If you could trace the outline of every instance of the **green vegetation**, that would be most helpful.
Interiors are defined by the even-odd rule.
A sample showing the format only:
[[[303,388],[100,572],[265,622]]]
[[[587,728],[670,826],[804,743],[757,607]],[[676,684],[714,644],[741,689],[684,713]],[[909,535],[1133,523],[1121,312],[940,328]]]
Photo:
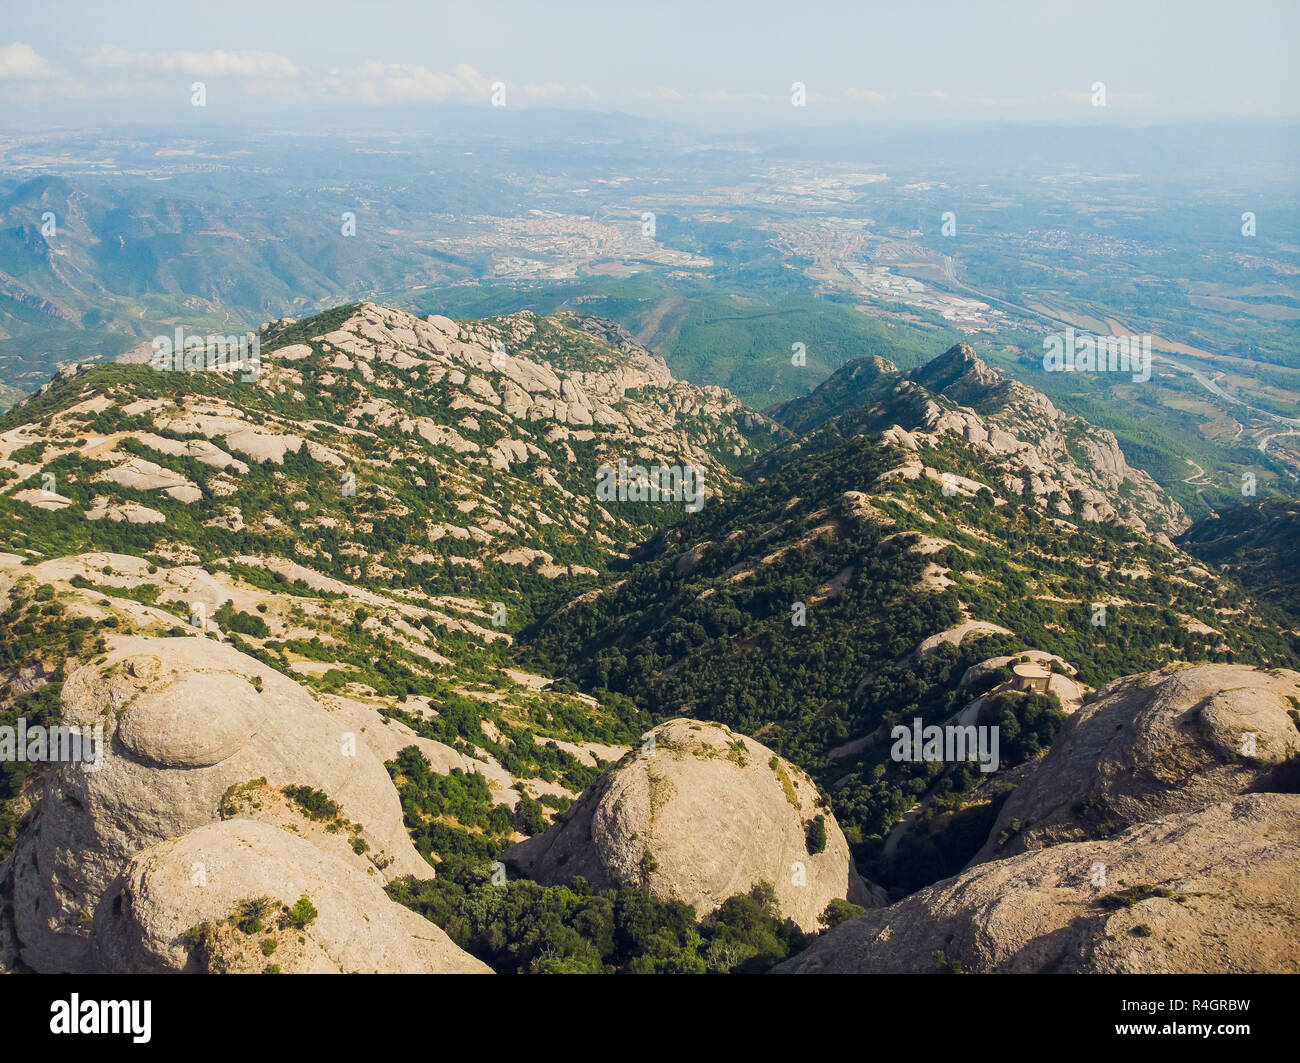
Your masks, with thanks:
[[[257,615],[235,611],[228,600],[213,615],[213,620],[227,633],[243,634],[266,639],[270,635],[270,631],[263,619]]]
[[[322,824],[327,832],[333,834],[342,832],[350,836],[352,850],[358,855],[363,855],[370,849],[369,845],[361,835],[362,828],[342,815],[341,806],[321,790],[304,786],[286,786],[281,791],[295,807],[309,819]],[[223,809],[234,804],[234,797],[238,795],[241,788],[232,787],[223,798]],[[266,783],[264,779],[247,785],[244,790]]]
[[[102,395],[116,404],[72,417],[53,445],[27,452],[75,503],[65,511],[38,510],[0,494],[0,546],[50,557],[97,549],[172,563],[179,542],[221,576],[283,596],[266,614],[223,604],[213,617],[234,647],[317,691],[382,701],[381,713],[468,756],[489,754],[512,776],[581,791],[602,771],[560,744],[575,740],[630,746],[655,722],[684,714],[755,735],[810,776],[844,829],[858,864],[881,883],[903,890],[951,873],[983,844],[1006,792],[971,765],[893,762],[885,736],[901,720],[940,724],[986,693],[984,722],[999,726],[1006,768],[1043,754],[1064,717],[1056,698],[999,691],[1005,670],[963,688],[966,669],[990,657],[1036,648],[1070,660],[1088,685],[1177,661],[1225,661],[1284,668],[1300,661],[1300,635],[1230,581],[1199,579],[1176,553],[1123,527],[1058,519],[1002,481],[970,498],[946,496],[932,479],[894,480],[884,474],[917,455],[880,444],[874,434],[896,410],[852,403],[884,395],[848,388],[790,404],[782,415],[804,438],[754,427],[720,426],[684,416],[680,431],[704,439],[739,480],[699,513],[616,503],[610,537],[541,513],[594,518],[595,502],[568,488],[589,483],[606,453],[600,438],[558,441],[523,421],[514,424],[529,456],[508,470],[449,453],[351,402],[360,387],[376,403],[460,432],[480,451],[499,437],[453,404],[450,383],[385,367],[373,377],[313,357],[294,362],[301,388],[251,388],[218,375],[164,374],[139,366],[102,366],[56,381],[4,420],[24,424]],[[604,292],[672,345],[674,359],[770,400],[800,394],[808,385],[789,376],[789,343],[808,344],[810,380],[846,358],[878,353],[907,367],[934,352],[934,334],[881,325],[846,307],[801,296],[744,303],[706,291],[683,292],[672,321],[655,323],[664,293],[635,280]],[[214,466],[127,438],[122,450],[176,470],[203,490],[194,503],[98,480],[110,464],[58,448],[86,432],[158,431],[153,417],[123,412],[128,400],[180,404],[217,398],[237,406],[255,426],[290,427],[353,459],[356,493],[341,490],[338,468],[307,445],[275,461]],[[435,774],[411,747],[389,764],[418,850],[449,870],[491,863],[517,834],[537,834],[569,798],[523,796],[512,813],[477,773]],[[51,687],[10,700],[5,714],[57,712],[57,660],[77,656],[94,621],[64,619],[53,586],[19,594],[0,620],[0,666],[48,660]],[[513,352],[559,367],[585,367],[610,349],[563,318],[538,321]],[[128,590],[78,575],[71,583],[109,603],[130,600],[185,615],[188,607],[152,581]],[[986,479],[986,456],[948,435],[923,453],[927,466]],[[292,786],[283,793],[305,816],[366,845],[327,794]],[[153,524],[83,520],[81,510],[98,496],[155,507],[165,519]],[[269,333],[266,348],[310,341],[346,319],[346,307]],[[1011,629],[918,653],[921,642],[969,618]],[[0,774],[0,847],[14,835],[11,804],[29,775]],[[678,229],[664,228],[684,248],[710,248],[725,237],[749,247],[747,233]],[[494,563],[468,529],[491,526],[494,551],[538,551],[529,564]],[[516,662],[556,679],[549,690],[524,692],[503,671]],[[293,557],[335,583],[288,577],[257,562]],[[927,805],[888,859],[883,839],[922,796]],[[485,606],[506,603],[511,644],[491,637]],[[805,821],[807,852],[823,852],[829,840],[825,814]],[[769,763],[791,805],[800,805],[791,774],[776,757]],[[584,566],[584,576],[560,579],[540,561],[542,550],[559,565]],[[1090,603],[1118,599],[1104,628],[1092,625]],[[596,949],[599,963],[625,968],[631,953]],[[1273,597],[1283,606],[1290,576],[1274,574]],[[1288,572],[1285,550],[1258,559]],[[557,489],[540,472],[561,469],[568,480]],[[726,754],[743,764],[745,745]]]
[[[1206,518],[1193,525],[1177,540],[1181,547],[1212,566],[1229,565],[1237,578],[1255,595],[1282,611],[1294,621],[1300,621],[1300,501],[1266,497],[1255,503],[1238,505],[1220,512],[1216,517]]]
[[[1166,887],[1147,884],[1139,884],[1125,889],[1103,894],[1096,902],[1099,906],[1109,909],[1126,909],[1131,908],[1141,901],[1155,897],[1169,899],[1177,903],[1184,903],[1187,899],[1186,895],[1180,894]]]
[[[935,334],[932,330],[887,323],[832,300],[808,298],[782,299],[757,304],[721,294],[694,299],[664,354],[675,374],[694,383],[724,385],[749,405],[760,408],[806,393],[818,382],[850,359],[880,355],[905,368],[922,364],[946,343],[956,342],[956,334]],[[792,344],[804,344],[807,363],[804,367],[792,365]]]
[[[321,790],[305,786],[288,786],[283,788],[283,793],[311,819],[322,822],[333,822],[339,819],[341,814],[341,807]]]
[[[236,928],[246,935],[252,936],[263,931],[265,927],[264,920],[271,912],[275,903],[270,897],[261,897],[248,900],[240,907],[236,921]]]
[[[44,763],[21,762],[5,759],[0,761],[0,864],[7,860],[17,840],[19,821],[15,808],[15,801],[32,781],[49,769]],[[60,723],[60,694],[62,683],[54,680],[36,690],[18,695],[6,709],[0,709],[0,727],[16,728],[19,719],[25,719],[28,728],[47,727]]]
[[[543,887],[526,880],[509,880],[497,886],[486,869],[445,861],[434,881],[401,880],[390,885],[388,894],[445,929],[454,942],[501,973],[756,973],[767,969],[804,947],[805,939],[795,926],[777,916],[772,888],[757,887],[751,894],[731,897],[711,916],[698,921],[694,909],[680,902],[660,902],[641,887],[627,886],[614,890],[596,890],[579,877],[566,887]]]
[[[399,752],[397,758],[386,765],[401,799],[404,817],[414,843],[425,859],[444,861],[451,859],[482,861],[495,859],[509,843],[515,826],[531,828],[530,833],[545,827],[539,805],[531,801],[532,814],[513,817],[508,805],[493,802],[490,789],[483,775],[454,769],[447,775],[435,774],[416,746],[409,746]]]
[[[228,969],[222,942],[223,937],[233,931],[247,938],[265,934],[256,946],[263,957],[269,958],[277,951],[279,943],[275,934],[287,931],[302,933],[315,921],[319,913],[308,896],[303,895],[291,906],[278,902],[273,898],[265,896],[250,898],[238,904],[225,919],[206,922],[188,928],[180,937],[201,973],[225,973]],[[261,973],[282,973],[279,964],[267,964]]]
[[[284,908],[284,922],[295,930],[302,931],[312,924],[319,914],[307,896],[303,894],[293,906]]]
[[[988,658],[1034,646],[1075,664],[1081,680],[1093,685],[1176,661],[1217,661],[1292,666],[1300,659],[1300,642],[1272,617],[1247,611],[1245,595],[1231,583],[1175,578],[1184,562],[1156,543],[1143,543],[1142,572],[1133,567],[1132,534],[1119,526],[1056,520],[1014,494],[1000,507],[984,492],[972,499],[946,498],[934,481],[896,481],[870,489],[864,499],[879,515],[865,520],[843,496],[866,487],[906,457],[862,436],[805,446],[784,462],[773,452],[749,489],[652,537],[634,555],[618,585],[523,631],[521,651],[533,669],[625,695],[656,720],[682,715],[717,721],[761,740],[808,772],[826,795],[864,873],[888,883],[912,888],[954,871],[981,846],[1004,794],[971,792],[981,780],[970,764],[945,774],[937,763],[893,763],[884,736],[899,721],[944,722],[1001,677],[989,677],[978,691],[958,686],[967,668]],[[992,700],[987,721],[1002,727],[1004,767],[1039,754],[1049,745],[1062,716],[1054,698],[1005,694]],[[933,788],[939,800],[891,862],[880,863],[882,840],[904,811]],[[987,620],[1015,632],[942,645],[921,659],[915,652],[923,640],[968,618]],[[981,474],[976,457],[960,441],[948,440],[925,455],[927,463],[975,478]],[[1128,603],[1111,611],[1105,628],[1092,626],[1090,604],[1118,594]],[[930,562],[945,568],[951,585],[921,592],[922,573]],[[855,738],[871,738],[862,754],[832,759],[828,751]],[[920,534],[952,543],[925,555],[910,550]],[[708,544],[697,563],[679,571],[678,559],[698,544]],[[792,624],[792,604],[805,603],[806,624]],[[1230,628],[1218,619],[1223,609],[1243,610]],[[1210,633],[1199,633],[1179,617],[1203,618]]]
[[[824,930],[830,930],[849,919],[855,918],[866,913],[868,909],[851,903],[846,900],[836,899],[829,902],[819,921]]]
[[[806,848],[809,854],[814,855],[824,852],[827,844],[827,834],[825,816],[819,813],[807,826]]]
[[[49,584],[34,587],[32,580],[21,581],[12,591],[7,609],[0,613],[0,669],[13,674],[20,666],[37,666],[45,681],[34,689],[15,693],[11,683],[0,687],[0,726],[17,729],[19,719],[25,720],[28,728],[47,727],[61,723],[61,693],[64,676],[80,661],[104,651],[105,644],[91,617],[69,617]],[[47,763],[4,759],[0,761],[0,865],[7,859],[16,841],[19,823],[16,802],[25,789],[50,768]]]
[[[439,868],[436,880],[402,880],[389,885],[389,895],[443,927],[456,943],[502,973],[693,973],[764,970],[803,947],[804,937],[793,924],[778,917],[771,887],[756,889],[752,895],[732,897],[712,916],[700,922],[689,905],[659,901],[639,885],[598,891],[579,878],[565,887],[544,887],[528,881],[503,879],[499,858],[515,830],[531,835],[546,829],[541,803],[523,794],[512,816],[506,805],[494,803],[484,776],[455,769],[448,775],[436,775],[415,746],[405,748],[387,766],[401,797],[406,825],[420,853]]]

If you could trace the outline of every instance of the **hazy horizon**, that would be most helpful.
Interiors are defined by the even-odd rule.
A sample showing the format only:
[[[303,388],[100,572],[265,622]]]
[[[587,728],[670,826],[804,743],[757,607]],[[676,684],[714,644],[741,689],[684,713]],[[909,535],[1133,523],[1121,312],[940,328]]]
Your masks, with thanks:
[[[503,84],[506,109],[556,109],[657,119],[713,132],[789,127],[974,128],[983,125],[1191,124],[1240,119],[1289,122],[1300,119],[1300,78],[1287,54],[1300,29],[1300,9],[1288,4],[1248,0],[1227,11],[1210,1],[1168,6],[1112,0],[1042,6],[1016,1],[985,10],[954,4],[685,4],[671,1],[652,14],[574,0],[539,7],[513,2],[404,9],[395,3],[254,4],[241,0],[212,9],[145,3],[87,12],[61,0],[36,9],[7,2],[0,40],[0,105],[10,128],[134,121],[328,128],[389,114],[413,124],[435,104],[491,108],[494,88]],[[193,82],[204,82],[205,107],[192,106]],[[1097,105],[1097,84],[1105,85],[1105,106]],[[791,103],[802,83],[805,106]]]

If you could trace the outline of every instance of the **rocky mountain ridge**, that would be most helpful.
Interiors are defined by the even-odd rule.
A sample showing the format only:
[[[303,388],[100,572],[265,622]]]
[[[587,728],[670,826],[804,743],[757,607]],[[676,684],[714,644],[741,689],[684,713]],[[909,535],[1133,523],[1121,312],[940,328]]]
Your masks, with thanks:
[[[475,901],[445,918],[461,888],[508,890],[636,891],[718,934],[710,969],[751,969],[782,957],[727,939],[734,926],[766,918],[793,942],[816,936],[807,965],[932,963],[929,931],[907,930],[925,956],[837,945],[930,904],[952,872],[994,880],[1016,861],[1057,861],[1073,845],[1163,869],[1184,832],[1228,870],[1233,844],[1273,868],[1289,811],[1294,646],[1232,581],[1202,568],[1146,523],[1163,511],[1103,437],[988,371],[969,349],[956,348],[904,378],[884,359],[854,362],[810,398],[761,416],[722,391],[681,382],[619,327],[574,313],[455,322],[362,304],[264,328],[259,373],[105,365],[62,372],[0,427],[0,718],[103,727],[106,765],[0,772],[0,967],[53,971],[483,971],[485,954],[469,949]],[[915,719],[1002,727],[1004,772],[888,761],[890,726]],[[620,460],[700,469],[709,504],[618,502],[596,497],[597,469]],[[1284,970],[1293,927],[1265,910],[1281,879],[1269,872],[1250,896],[1259,934],[1231,962]],[[1006,928],[994,953],[947,954],[970,968],[1078,963],[1058,953],[1017,953]],[[1169,921],[1175,944],[1133,970],[1194,965],[1184,941],[1209,908]],[[1051,672],[1041,694],[1018,687],[1010,668],[1032,662]],[[438,926],[401,906],[433,890]],[[951,934],[982,917],[961,905],[942,915]],[[1260,742],[1248,763],[1231,752],[1249,725]],[[1089,739],[1114,718],[1142,733]],[[1074,778],[1069,808],[1043,797]],[[1131,698],[1149,687],[1164,692],[1149,712]],[[1186,660],[1206,662],[1181,674],[1152,671]]]
[[[832,427],[840,437],[860,431],[884,432],[912,450],[918,436],[934,439],[948,433],[963,438],[990,456],[999,488],[1017,495],[1026,494],[1048,511],[1067,517],[1077,513],[1083,520],[1120,523],[1135,530],[1174,535],[1191,522],[1147,474],[1128,465],[1113,433],[1059,410],[1046,396],[989,368],[967,344],[958,344],[926,365],[904,374],[882,359],[848,363],[809,395],[769,411],[775,420],[804,433]]]

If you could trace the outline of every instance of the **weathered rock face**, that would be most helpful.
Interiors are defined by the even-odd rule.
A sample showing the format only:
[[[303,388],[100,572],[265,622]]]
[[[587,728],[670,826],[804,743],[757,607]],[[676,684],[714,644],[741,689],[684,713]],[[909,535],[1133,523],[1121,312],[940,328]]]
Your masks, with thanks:
[[[1300,690],[1300,674],[1205,664],[1124,678],[1110,684],[1066,722],[1047,756],[1033,765],[1005,804],[986,847],[964,871],[884,909],[844,923],[779,969],[800,972],[904,972],[954,968],[977,972],[1300,972],[1300,795],[1294,791],[1300,732],[1289,713]]]
[[[163,537],[179,501],[206,527],[242,531],[252,554],[273,556],[283,550],[284,513],[244,511],[228,499],[245,475],[274,479],[283,496],[308,507],[304,462],[316,463],[311,481],[341,484],[346,473],[356,478],[347,490],[384,495],[389,518],[409,515],[391,495],[392,462],[423,467],[409,477],[454,496],[455,512],[417,515],[421,533],[386,546],[370,540],[371,522],[357,521],[357,537],[327,551],[309,535],[295,537],[291,561],[324,565],[352,581],[440,559],[424,547],[449,535],[464,542],[469,565],[526,567],[539,557],[547,577],[583,575],[585,567],[551,556],[559,529],[614,550],[656,523],[648,510],[600,505],[598,467],[667,465],[695,469],[700,501],[723,497],[736,487],[735,460],[759,452],[777,427],[723,389],[674,380],[666,364],[617,326],[571,311],[540,318],[529,312],[461,323],[360,303],[347,312],[273,326],[262,337],[262,363],[238,401],[220,385],[227,373],[193,370],[194,386],[179,402],[143,396],[123,380],[88,373],[74,403],[0,434],[0,492],[35,510],[143,526]],[[36,488],[42,467],[73,452],[96,462],[89,499]],[[168,536],[153,554],[198,565],[205,535],[190,543]],[[89,430],[81,418],[111,410],[133,419],[129,431]],[[329,507],[302,527],[339,527],[342,511]],[[38,443],[41,462],[10,460]],[[319,420],[319,400],[329,404],[330,420]],[[684,498],[659,501],[677,507]]]
[[[770,426],[723,389],[674,380],[665,362],[639,345],[622,327],[571,311],[543,320],[527,311],[494,321],[457,323],[435,316],[424,318],[364,302],[336,330],[316,338],[370,375],[388,368],[420,370],[451,391],[450,405],[473,412],[478,427],[499,426],[508,434],[539,422],[554,422],[551,442],[571,438],[597,438],[616,454],[663,453],[709,470],[712,481],[724,484],[729,479],[717,460],[718,453],[740,454],[749,448],[744,431]],[[478,455],[480,447],[452,428],[421,418],[401,419],[403,432],[412,431],[461,453]],[[506,434],[480,459],[500,470],[546,453]],[[552,349],[541,333],[560,328],[575,340],[596,340]],[[385,420],[398,414],[377,401],[357,407],[359,413]],[[691,432],[683,431],[683,418],[691,418]],[[272,375],[280,351],[271,352]]]
[[[968,344],[959,344],[927,365],[907,375],[930,391],[964,407],[956,411],[930,410],[919,423],[932,433],[948,431],[964,436],[993,454],[1011,457],[1023,464],[1019,474],[1037,495],[1060,490],[1078,495],[1082,519],[1119,522],[1137,528],[1178,532],[1190,523],[1180,506],[1165,495],[1147,473],[1129,466],[1113,433],[1059,410],[1046,396],[987,367]],[[1123,486],[1129,498],[1117,505]]]
[[[687,902],[703,917],[732,895],[747,892],[760,881],[773,885],[780,911],[806,931],[817,930],[819,916],[831,900],[845,898],[867,906],[879,897],[852,870],[847,843],[828,807],[823,807],[814,785],[804,773],[760,744],[727,728],[681,719],[654,728],[654,745],[630,754],[588,788],[550,830],[511,849],[506,856],[528,876],[546,884],[563,883],[579,875],[600,887],[641,882],[658,897]],[[821,852],[810,852],[807,827],[819,816],[824,817],[825,845]]]
[[[1300,894],[1295,873],[1300,863],[1300,794],[1252,794],[1196,811],[1168,816],[1136,827],[1110,840],[1064,844],[978,865],[892,905],[841,924],[775,971],[790,973],[914,973],[959,968],[967,972],[1237,973],[1248,972],[1300,972]]]
[[[105,757],[100,771],[69,763],[52,772],[36,794],[35,808],[10,861],[13,923],[24,961],[37,971],[88,970],[88,924],[108,886],[139,851],[221,819],[223,800],[231,789],[263,778],[270,787],[309,786],[323,791],[338,804],[370,848],[362,859],[387,877],[431,874],[404,830],[399,801],[380,759],[296,683],[229,646],[205,638],[127,638],[112,639],[105,661],[77,669],[64,683],[62,715],[68,725],[103,726]]]
[[[1193,810],[1252,791],[1294,789],[1295,758],[1300,757],[1300,732],[1289,714],[1293,698],[1300,699],[1300,673],[1280,670],[1269,674],[1245,666],[1204,665],[1123,678],[1108,685],[1066,722],[1047,754],[1006,801],[986,844],[973,864],[1065,842],[1106,837],[1128,827],[1166,814]]]
[[[1119,523],[1140,531],[1175,533],[1191,523],[1179,505],[1167,496],[1147,473],[1129,466],[1114,434],[1058,409],[1046,396],[988,367],[968,344],[958,344],[925,365],[900,375],[894,367],[863,359],[848,363],[806,396],[772,410],[777,421],[804,432],[836,416],[843,431],[879,431],[885,440],[912,451],[945,435],[959,436],[985,454],[985,467],[998,473],[988,483],[995,496],[1002,492],[1020,495],[1053,512],[1090,521]]]
[[[137,854],[104,896],[91,929],[90,949],[96,971],[111,973],[162,973],[206,970],[213,973],[257,973],[273,962],[283,973],[491,973],[485,965],[457,947],[440,928],[388,899],[379,880],[287,832],[254,820],[236,819],[199,828],[179,839],[163,842]],[[262,929],[250,935],[234,926],[232,918],[249,900],[269,898]],[[304,928],[283,924],[283,908],[293,908],[305,896],[317,913]],[[262,943],[274,942],[274,951],[265,954]]]

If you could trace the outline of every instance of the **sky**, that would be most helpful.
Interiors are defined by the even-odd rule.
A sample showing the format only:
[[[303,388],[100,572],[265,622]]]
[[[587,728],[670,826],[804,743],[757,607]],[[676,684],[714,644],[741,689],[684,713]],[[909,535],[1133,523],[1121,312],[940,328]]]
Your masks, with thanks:
[[[1300,3],[1295,0],[1089,0],[996,0],[992,2],[733,0],[637,0],[462,0],[458,3],[324,0],[235,0],[213,3],[0,0],[0,128],[192,120],[195,81],[204,83],[205,118],[241,123],[332,125],[363,120],[367,111],[402,112],[418,123],[420,110],[450,103],[491,107],[495,85],[503,106],[622,112],[709,129],[855,124],[899,127],[1113,122],[1134,125],[1234,120],[1300,120],[1300,67],[1291,54],[1300,38]],[[803,84],[804,106],[796,106],[796,82]]]

